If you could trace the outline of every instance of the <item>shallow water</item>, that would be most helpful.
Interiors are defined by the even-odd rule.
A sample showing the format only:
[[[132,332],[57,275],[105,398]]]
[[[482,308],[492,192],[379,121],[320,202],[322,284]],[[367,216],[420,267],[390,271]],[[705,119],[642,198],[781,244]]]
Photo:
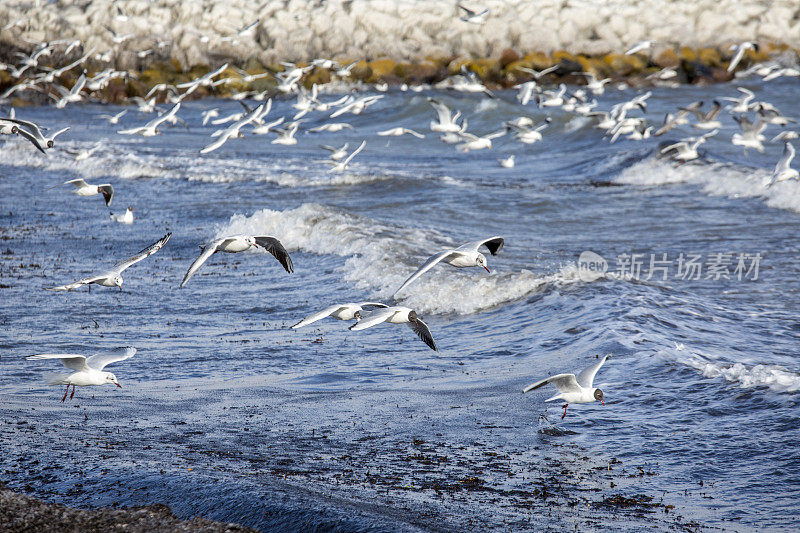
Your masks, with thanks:
[[[392,92],[362,115],[339,117],[355,126],[355,132],[300,134],[297,147],[271,145],[272,136],[247,136],[200,157],[213,127],[201,127],[200,111],[219,106],[222,116],[240,108],[234,101],[185,102],[178,115],[187,122],[155,138],[127,137],[114,132],[150,120],[131,110],[115,128],[96,118],[120,108],[98,105],[21,109],[17,116],[55,127],[72,126],[57,147],[85,148],[104,143],[96,155],[80,163],[56,153],[46,158],[20,139],[7,140],[0,150],[0,314],[2,478],[15,488],[79,506],[165,502],[183,517],[197,514],[263,528],[344,530],[451,529],[466,527],[625,529],[690,527],[695,524],[735,529],[776,529],[797,526],[800,365],[797,358],[799,293],[796,235],[800,190],[795,182],[764,187],[783,145],[745,154],[728,141],[738,127],[725,113],[721,134],[706,143],[703,162],[676,167],[653,157],[660,140],[606,142],[591,121],[556,110],[541,143],[523,146],[507,136],[494,141],[494,150],[461,154],[428,131],[430,93]],[[435,250],[492,235],[503,235],[507,246],[488,262],[492,272],[438,266],[401,293],[400,302],[422,313],[441,351],[431,352],[407,328],[386,325],[355,333],[331,319],[294,332],[288,326],[331,302],[385,299]],[[60,404],[61,389],[48,387],[42,378],[58,364],[24,361],[25,354],[82,351],[131,345],[140,350],[133,359],[110,366],[124,386],[82,389],[72,404]],[[570,407],[563,422],[559,403],[543,404],[553,391],[519,394],[524,386],[550,374],[581,369],[606,352],[614,355],[596,377],[607,403]],[[180,290],[177,286],[203,241],[238,232],[271,234],[291,252],[296,272],[288,276],[273,258],[261,253],[217,254]],[[478,96],[434,93],[469,118],[470,132],[487,133],[522,113],[541,120],[543,111],[519,107],[510,92],[490,101]],[[124,289],[50,293],[41,288],[74,281],[141,249],[170,230],[174,235],[163,250],[125,272]],[[646,115],[654,122],[679,105],[736,93],[734,85],[655,90]],[[78,177],[115,186],[114,212],[132,204],[137,220],[131,227],[110,222],[100,197],[78,198],[59,182]],[[368,145],[344,174],[328,174],[320,144],[357,145],[364,138]],[[789,115],[796,114],[796,83],[744,84]],[[608,260],[609,275],[587,282],[577,267],[578,256],[589,249]],[[676,260],[680,253],[701,255],[701,279],[680,279]],[[642,254],[643,274],[634,279],[618,270],[621,255]],[[727,279],[707,279],[707,265],[719,253],[728,254]],[[739,253],[761,255],[758,274],[735,271]],[[426,132],[426,139],[375,136],[394,125]],[[604,110],[636,93],[612,90],[600,99]],[[674,262],[646,280],[651,254]],[[285,100],[276,102],[268,120],[295,112]],[[516,154],[515,169],[500,168],[495,159]],[[325,116],[311,114],[301,129],[325,122]],[[664,136],[672,140],[694,132],[685,127]],[[620,494],[640,503],[619,505]]]

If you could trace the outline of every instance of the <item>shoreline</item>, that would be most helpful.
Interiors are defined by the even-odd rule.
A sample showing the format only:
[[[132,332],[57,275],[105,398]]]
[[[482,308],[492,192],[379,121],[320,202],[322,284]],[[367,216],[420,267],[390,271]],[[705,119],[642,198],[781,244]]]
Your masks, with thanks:
[[[506,49],[497,57],[468,59],[463,57],[428,58],[420,62],[396,61],[388,58],[351,60],[340,58],[328,66],[319,66],[310,61],[297,62],[295,66],[305,71],[298,81],[300,87],[309,90],[315,85],[324,90],[339,87],[385,90],[394,86],[405,90],[409,87],[449,89],[467,72],[489,90],[510,89],[531,81],[549,85],[587,86],[591,78],[625,86],[647,87],[714,84],[740,79],[752,66],[772,62],[785,66],[798,66],[800,52],[786,45],[763,43],[758,51],[748,50],[734,71],[726,71],[734,52],[721,48],[666,48],[656,54],[640,53],[628,55],[617,53],[596,56],[570,53],[562,50],[549,54],[542,52],[522,53],[514,49]],[[153,89],[157,98],[169,91],[182,100],[209,97],[253,98],[261,100],[286,93],[279,90],[280,78],[294,65],[289,63],[262,63],[254,59],[238,64],[220,59],[213,64],[202,64],[186,67],[176,60],[143,63],[140,69],[114,71],[110,63],[89,58],[83,65],[78,65],[53,78],[67,89],[72,89],[84,68],[87,78],[113,71],[117,73],[94,90],[85,91],[101,103],[119,104],[136,97],[146,97]],[[6,70],[0,70],[0,102],[13,106],[42,105],[55,102],[60,96],[51,86],[29,88],[25,85],[49,69],[57,69],[81,58],[82,50],[72,50],[69,55],[55,52],[40,62],[35,73],[32,68],[15,78]],[[218,79],[228,78],[225,83],[200,87],[190,95],[183,95],[173,86],[194,80],[225,64],[227,68],[219,73]],[[7,50],[2,60],[12,62],[14,51]],[[340,74],[343,67],[350,67],[347,75]],[[536,72],[553,70],[539,77]]]

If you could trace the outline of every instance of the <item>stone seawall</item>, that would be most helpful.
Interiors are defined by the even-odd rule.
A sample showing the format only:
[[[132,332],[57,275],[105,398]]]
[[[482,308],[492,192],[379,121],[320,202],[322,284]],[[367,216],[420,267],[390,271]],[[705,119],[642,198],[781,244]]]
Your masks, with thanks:
[[[622,0],[494,0],[462,2],[466,7],[491,9],[482,25],[461,21],[463,13],[454,0],[282,0],[264,1],[232,0],[102,0],[41,2],[8,0],[0,3],[0,25],[14,25],[0,31],[0,41],[26,48],[26,42],[74,38],[100,53],[111,52],[117,68],[142,68],[143,64],[174,59],[185,65],[212,64],[224,59],[242,63],[254,59],[265,65],[279,61],[305,61],[316,57],[372,60],[385,57],[397,61],[419,62],[429,57],[499,57],[504,49],[551,54],[558,51],[594,56],[621,52],[641,39],[657,40],[654,50],[681,47],[726,49],[731,43],[749,40],[800,47],[800,2],[793,0]],[[243,36],[236,31],[257,20],[257,24]]]

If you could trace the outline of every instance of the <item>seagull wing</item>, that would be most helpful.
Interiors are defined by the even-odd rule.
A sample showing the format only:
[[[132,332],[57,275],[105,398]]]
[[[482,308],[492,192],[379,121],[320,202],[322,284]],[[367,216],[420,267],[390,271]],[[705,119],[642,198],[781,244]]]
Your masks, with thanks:
[[[27,360],[60,359],[63,364],[68,368],[77,372],[89,370],[86,357],[78,354],[38,354],[26,357]]]
[[[47,155],[45,150],[42,146],[39,140],[32,134],[23,128],[19,128],[18,133],[22,136],[30,141],[38,150]]]
[[[422,341],[434,351],[438,351],[430,331],[427,325],[420,319],[416,319],[409,322],[409,326]]]
[[[223,133],[218,136],[215,141],[201,149],[199,153],[203,154],[211,152],[217,149],[223,145],[229,139],[229,135]]]
[[[790,164],[795,155],[795,149],[789,142],[785,142],[784,150],[781,158],[777,164],[775,168],[775,173],[780,173],[778,172],[784,171],[790,168]]]
[[[103,195],[106,205],[109,206],[113,199],[114,192],[113,187],[109,184],[98,185],[98,191]]]
[[[171,235],[171,231],[159,240],[134,255],[115,264],[115,268],[118,272],[122,272],[129,267],[153,254],[163,247],[169,239]]]
[[[355,305],[357,305],[363,308],[372,307],[381,308],[385,308],[389,307],[386,304],[374,302],[360,302]]]
[[[366,140],[363,140],[359,147],[354,150],[341,164],[346,167],[353,158],[361,151],[362,151],[366,144]]]
[[[56,137],[62,133],[63,133],[70,129],[70,127],[66,127],[57,131],[52,135],[49,138],[50,141],[55,140]]]
[[[195,259],[190,266],[180,285],[181,289],[194,274],[208,259],[212,255],[216,252],[219,246],[223,243],[225,239],[220,239],[205,245],[199,257]]]
[[[582,387],[591,388],[593,383],[594,378],[596,374],[601,367],[606,361],[609,357],[609,355],[606,355],[597,362],[579,373],[576,378],[577,383]]]
[[[456,253],[454,250],[445,250],[447,251],[440,252],[428,258],[424,264],[413,274],[395,291],[394,295],[395,295],[437,264],[446,258]]]
[[[561,393],[574,392],[579,392],[581,389],[574,374],[568,373],[551,376],[528,386],[522,391],[525,393],[537,389],[547,384],[552,383]]]
[[[322,310],[312,314],[304,318],[299,322],[290,327],[292,329],[297,329],[308,325],[318,321],[331,315],[335,312],[346,307],[340,304],[330,306]]]
[[[349,329],[355,331],[366,329],[386,321],[394,315],[399,309],[395,307],[388,307],[375,310],[367,315],[360,321],[350,327]]]
[[[64,184],[70,184],[76,187],[76,188],[80,188],[88,186],[88,185],[85,181],[85,180],[78,178],[79,179],[75,179],[64,182]]]
[[[256,243],[263,248],[277,259],[288,273],[293,273],[293,265],[290,256],[278,239],[267,236],[254,236]]]
[[[108,276],[102,275],[82,279],[73,283],[65,285],[50,288],[46,288],[45,290],[56,291],[67,291],[79,288],[80,287],[106,278]]]
[[[17,124],[23,126],[28,129],[29,133],[30,133],[35,137],[39,139],[43,139],[44,138],[39,127],[35,124],[31,122],[13,118],[6,118],[3,120],[7,120]]]
[[[86,365],[91,368],[97,370],[101,370],[109,364],[127,359],[133,357],[137,351],[136,348],[128,347],[110,353],[93,355],[86,360]]]
[[[498,235],[493,237],[468,243],[456,248],[457,251],[478,251],[481,245],[485,245],[492,255],[497,255],[504,245],[504,239]]]

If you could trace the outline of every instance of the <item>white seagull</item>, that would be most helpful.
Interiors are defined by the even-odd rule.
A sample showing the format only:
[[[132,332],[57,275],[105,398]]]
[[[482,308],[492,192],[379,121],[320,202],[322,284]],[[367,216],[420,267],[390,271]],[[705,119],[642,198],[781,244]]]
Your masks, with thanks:
[[[333,162],[328,162],[333,165],[329,172],[341,172],[347,169],[350,162],[358,153],[363,150],[366,144],[365,140],[348,156],[343,160],[337,163]],[[330,158],[333,159],[333,157]]]
[[[121,275],[124,270],[146,258],[158,251],[164,246],[171,236],[171,232],[168,233],[158,241],[147,247],[136,254],[115,264],[112,268],[98,275],[82,279],[73,283],[61,286],[45,289],[53,291],[68,291],[79,288],[84,285],[88,285],[90,290],[92,284],[96,284],[107,287],[119,287],[120,291],[122,290],[123,279]]]
[[[71,400],[75,393],[75,386],[85,386],[102,385],[110,383],[122,388],[114,373],[102,371],[107,365],[133,357],[137,350],[131,346],[111,353],[93,355],[88,357],[78,354],[39,354],[26,357],[27,360],[39,360],[60,359],[63,364],[73,372],[69,374],[62,374],[54,376],[48,381],[52,385],[68,385],[61,402],[65,401],[71,384],[72,388]]]
[[[652,40],[644,40],[637,43],[625,52],[625,55],[632,55],[637,53],[651,50],[652,46],[656,42]]]
[[[610,356],[606,355],[598,362],[582,371],[577,375],[570,373],[558,374],[539,381],[524,388],[523,393],[531,391],[550,383],[558,389],[559,393],[545,401],[563,400],[565,403],[563,407],[564,412],[561,418],[565,418],[567,408],[570,403],[576,404],[589,403],[599,400],[604,405],[603,391],[593,387],[593,379],[600,368]]]
[[[157,128],[163,123],[173,118],[180,108],[181,104],[179,101],[170,111],[161,115],[145,124],[144,126],[118,131],[119,134],[130,135],[141,135],[147,137],[158,135],[160,134]]]
[[[119,113],[114,115],[108,115],[104,114],[98,116],[107,120],[110,124],[114,125],[118,124],[121,117],[125,115],[128,111],[126,108]]]
[[[32,143],[37,149],[46,154],[46,150],[54,147],[55,138],[62,133],[70,129],[70,127],[63,128],[46,137],[42,133],[39,127],[35,124],[31,122],[12,118],[6,118],[2,120],[13,122],[21,127],[17,133],[24,137]]]
[[[498,161],[503,168],[513,168],[515,165],[515,157],[512,153],[508,158],[502,159],[498,159]]]
[[[768,183],[766,187],[770,187],[775,183],[792,179],[796,180],[800,179],[800,174],[797,170],[790,167],[791,162],[795,155],[795,150],[792,144],[788,142],[785,142],[784,150],[781,158],[776,165]]]
[[[342,147],[338,148],[332,146],[326,145],[320,145],[320,147],[332,153],[329,156],[332,161],[339,161],[346,157],[349,143],[345,143]]]
[[[110,213],[110,217],[112,221],[129,225],[133,224],[134,220],[133,209],[130,205],[123,214],[118,214]]]
[[[95,185],[91,185],[79,178],[64,182],[64,184],[70,184],[75,187],[74,194],[81,196],[91,196],[99,194],[103,195],[106,205],[109,206],[112,201],[114,192],[112,185],[108,184]]]
[[[415,311],[409,308],[400,306],[396,306],[378,309],[365,316],[358,322],[348,328],[353,331],[363,330],[384,322],[395,324],[400,324],[407,323],[422,341],[433,350],[438,351],[428,326],[420,319]]]
[[[268,236],[234,235],[221,238],[201,246],[202,251],[199,257],[191,264],[180,285],[181,289],[200,267],[215,253],[219,251],[230,253],[236,253],[259,247],[272,254],[281,264],[288,273],[293,273],[293,265],[288,253],[278,239]]]
[[[759,48],[758,44],[751,42],[744,42],[737,45],[732,45],[729,50],[735,50],[735,53],[727,69],[727,72],[732,72],[736,67],[743,57],[745,53],[748,49],[758,52]]]
[[[419,133],[411,129],[403,127],[396,127],[390,129],[378,132],[377,135],[382,136],[401,136],[407,134],[414,136],[421,139],[425,138],[425,135]]]
[[[464,15],[459,18],[463,21],[474,24],[481,24],[485,22],[485,18],[489,12],[489,8],[485,8],[481,11],[473,10],[466,7],[458,3],[459,8],[464,11]]]
[[[394,296],[437,264],[442,261],[453,266],[458,268],[473,267],[483,267],[488,273],[490,271],[487,265],[487,260],[485,256],[477,250],[482,246],[486,246],[492,255],[496,255],[503,248],[504,240],[502,237],[496,236],[490,238],[472,242],[463,245],[457,248],[443,251],[429,257],[423,265],[413,274],[395,291]]]
[[[359,320],[363,319],[362,312],[366,308],[372,307],[383,308],[388,308],[385,304],[373,302],[360,302],[358,303],[348,303],[332,305],[318,312],[311,314],[292,326],[291,329],[297,329],[311,324],[329,316],[345,321],[356,319]]]

